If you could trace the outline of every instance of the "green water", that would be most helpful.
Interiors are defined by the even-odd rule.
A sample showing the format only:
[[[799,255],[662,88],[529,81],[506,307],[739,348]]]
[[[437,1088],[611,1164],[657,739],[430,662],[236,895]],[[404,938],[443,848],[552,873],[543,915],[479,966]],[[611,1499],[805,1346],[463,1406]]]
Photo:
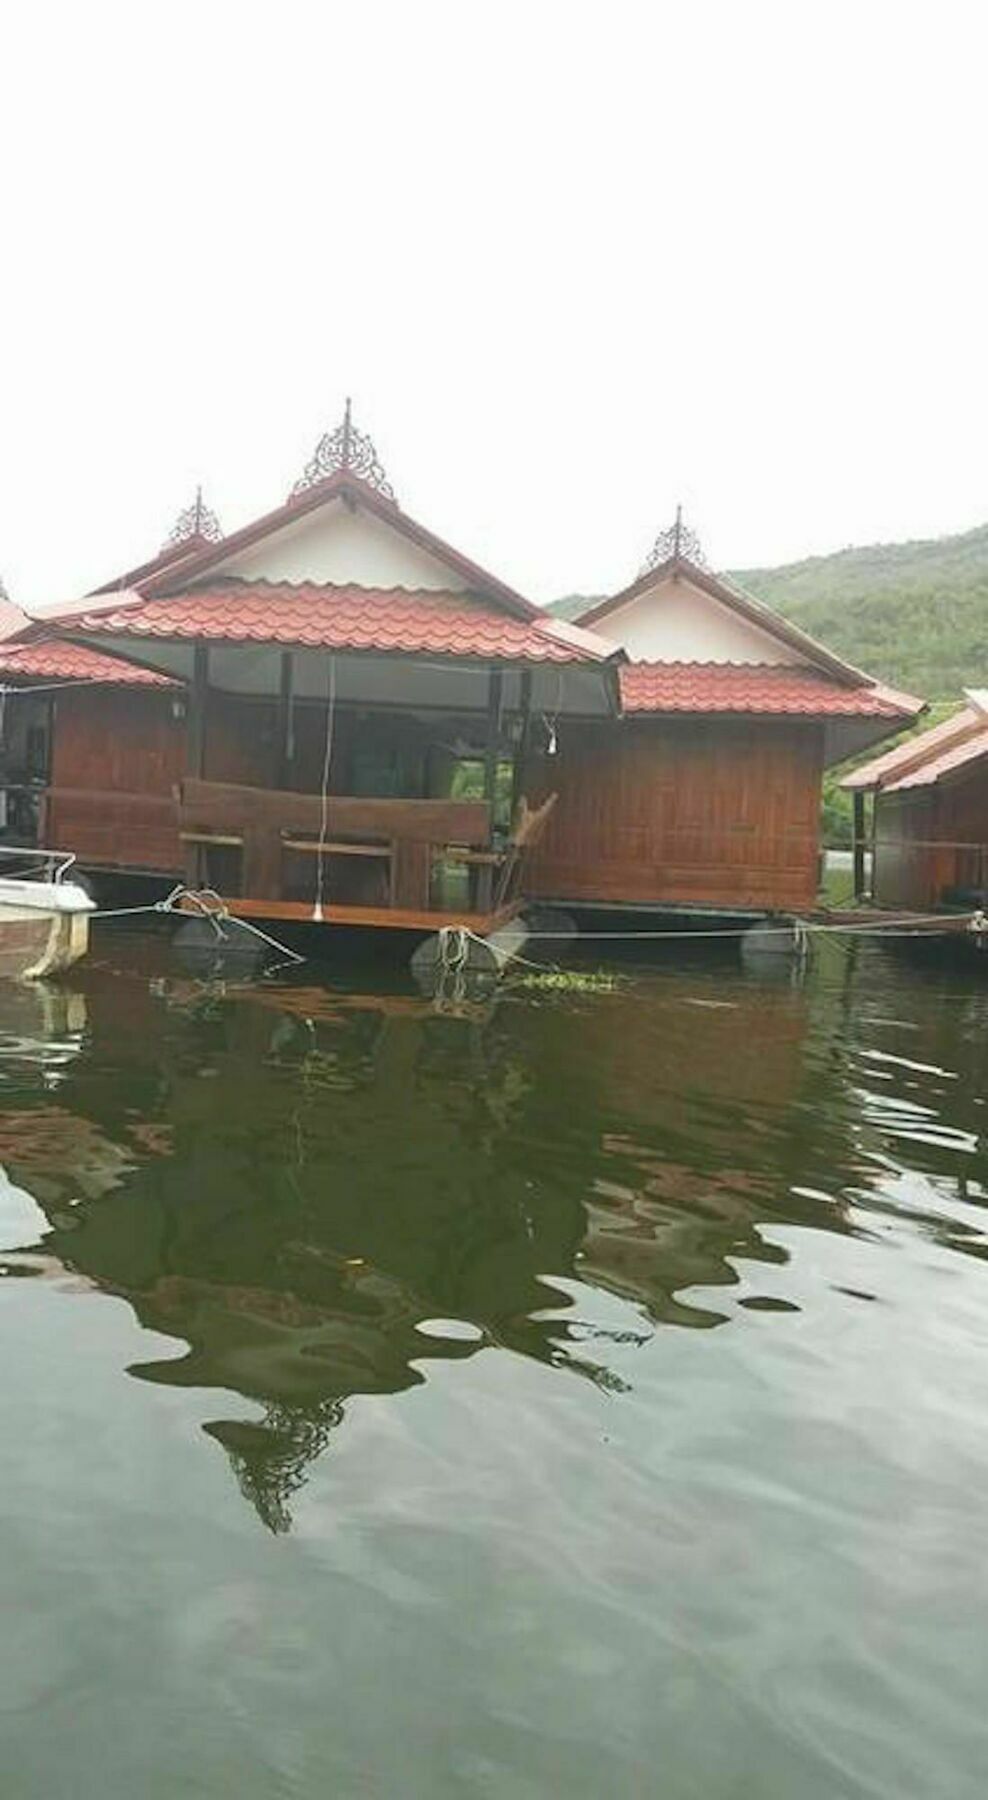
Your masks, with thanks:
[[[960,1800],[984,1794],[988,1767],[988,1297],[985,1127],[988,967],[920,967],[876,948],[827,946],[802,982],[679,946],[649,968],[626,960],[614,992],[511,991],[462,1014],[434,1011],[392,972],[306,970],[238,993],[185,976],[165,944],[112,935],[60,992],[0,990],[0,1445],[0,1792],[4,1800],[470,1796],[740,1800]]]

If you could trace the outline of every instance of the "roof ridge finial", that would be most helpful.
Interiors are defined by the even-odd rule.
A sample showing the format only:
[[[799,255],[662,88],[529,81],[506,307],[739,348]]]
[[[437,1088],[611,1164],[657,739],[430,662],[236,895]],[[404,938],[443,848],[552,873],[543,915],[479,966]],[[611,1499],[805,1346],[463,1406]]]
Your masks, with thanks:
[[[372,439],[353,424],[351,398],[347,396],[342,422],[333,430],[320,438],[313,455],[293,487],[289,498],[296,498],[334,474],[345,470],[391,501],[397,501],[379,458]]]
[[[224,535],[217,516],[204,500],[202,488],[200,483],[196,488],[194,501],[179,513],[171,531],[162,545],[162,552],[192,540],[204,540],[208,542],[220,542]]]
[[[709,567],[698,536],[684,521],[682,503],[677,503],[674,522],[659,533],[640,572],[643,575],[667,563],[687,562],[705,569]]]

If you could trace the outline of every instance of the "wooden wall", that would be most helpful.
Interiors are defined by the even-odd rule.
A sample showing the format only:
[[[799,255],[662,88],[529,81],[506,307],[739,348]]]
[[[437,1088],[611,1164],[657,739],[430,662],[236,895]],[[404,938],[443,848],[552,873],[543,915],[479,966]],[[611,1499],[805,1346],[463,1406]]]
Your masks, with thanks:
[[[666,904],[697,903],[722,907],[793,908],[811,905],[817,893],[822,737],[814,721],[665,720],[561,724],[559,756],[542,760],[537,779],[540,791],[557,789],[559,801],[525,884],[530,892],[563,900]]]
[[[875,857],[872,884],[875,901],[882,906],[924,909],[934,904],[937,887],[950,880],[951,867],[943,867],[944,853],[932,851],[927,846],[936,833],[932,790],[910,792],[877,797]]]
[[[814,722],[686,720],[562,722],[559,756],[539,762],[528,785],[532,795],[555,788],[561,797],[525,883],[530,894],[563,899],[786,909],[810,906],[817,890],[822,740]],[[52,791],[44,841],[74,849],[84,863],[175,872],[183,868],[173,791],[185,772],[186,721],[174,716],[173,695],[142,690],[90,688],[58,695],[52,758]],[[205,769],[209,779],[275,786],[279,751],[276,704],[210,694]],[[324,736],[321,709],[297,708],[296,761],[285,785],[316,791]],[[334,758],[335,789],[347,759],[350,723],[341,709]]]
[[[62,691],[56,699],[51,754],[51,783],[44,827],[44,841],[50,846],[74,850],[82,863],[171,871],[182,868],[173,790],[183,771],[185,754],[185,721],[174,717],[172,693],[122,688],[84,687]]]
[[[972,891],[988,887],[988,770],[975,764],[970,771],[946,785],[877,796],[874,892],[878,904],[922,909],[936,906],[954,890]]]

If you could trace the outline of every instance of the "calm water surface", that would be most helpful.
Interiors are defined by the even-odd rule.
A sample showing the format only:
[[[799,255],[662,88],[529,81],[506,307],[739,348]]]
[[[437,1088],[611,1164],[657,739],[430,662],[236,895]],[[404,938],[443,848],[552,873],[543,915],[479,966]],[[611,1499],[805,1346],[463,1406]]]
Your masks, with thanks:
[[[626,962],[614,993],[510,992],[461,1014],[435,1011],[393,974],[314,970],[227,990],[189,977],[164,943],[106,934],[68,988],[0,992],[0,1440],[2,1800],[494,1796],[660,1796],[662,1800],[980,1799],[988,1779],[988,1319],[986,1114],[988,968],[917,967],[884,950],[826,945],[802,983],[745,970],[733,955],[673,952],[651,968]]]

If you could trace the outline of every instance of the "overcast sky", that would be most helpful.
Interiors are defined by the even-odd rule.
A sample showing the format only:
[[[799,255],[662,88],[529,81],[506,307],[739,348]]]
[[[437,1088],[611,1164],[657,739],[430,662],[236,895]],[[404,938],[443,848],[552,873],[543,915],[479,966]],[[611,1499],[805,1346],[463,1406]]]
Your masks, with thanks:
[[[67,599],[153,552],[199,480],[227,530],[280,501],[350,391],[406,510],[535,598],[618,587],[631,578],[679,498],[719,567],[782,560],[847,544],[961,530],[988,519],[986,233],[988,6],[963,0],[744,0],[479,3],[175,0],[166,5],[34,1],[0,9],[0,568],[13,597],[29,607]]]

